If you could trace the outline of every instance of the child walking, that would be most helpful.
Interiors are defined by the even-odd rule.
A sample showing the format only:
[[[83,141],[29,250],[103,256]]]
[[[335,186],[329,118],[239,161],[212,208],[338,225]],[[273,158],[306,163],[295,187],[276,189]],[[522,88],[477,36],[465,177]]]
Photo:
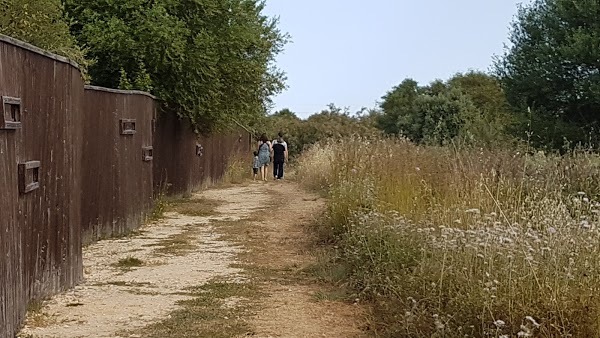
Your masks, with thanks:
[[[253,179],[256,180],[256,178],[259,172],[260,165],[260,161],[258,155],[259,155],[258,151],[254,151],[253,156],[254,154],[253,165]]]

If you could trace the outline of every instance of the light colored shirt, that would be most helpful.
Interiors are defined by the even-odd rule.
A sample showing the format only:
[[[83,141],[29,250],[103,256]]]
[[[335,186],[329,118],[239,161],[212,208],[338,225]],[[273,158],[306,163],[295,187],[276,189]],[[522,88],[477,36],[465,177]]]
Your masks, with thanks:
[[[276,139],[272,141],[273,146],[274,145],[277,144],[281,144],[285,147],[285,151],[289,150],[288,149],[287,143],[284,141],[280,142]]]

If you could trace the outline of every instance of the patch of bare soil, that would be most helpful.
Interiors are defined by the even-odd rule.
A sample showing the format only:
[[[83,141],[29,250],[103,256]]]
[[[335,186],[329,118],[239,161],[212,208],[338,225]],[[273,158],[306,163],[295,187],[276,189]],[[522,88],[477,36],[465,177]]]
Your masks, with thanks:
[[[38,309],[29,313],[26,324],[19,337],[73,338],[78,337],[215,337],[247,336],[262,337],[359,337],[363,312],[357,305],[319,298],[325,289],[303,272],[315,262],[312,246],[314,241],[306,227],[323,211],[325,201],[301,190],[294,182],[258,182],[247,186],[207,190],[192,197],[197,201],[212,201],[213,210],[195,210],[192,202],[184,201],[161,221],[145,226],[133,237],[102,241],[84,248],[84,283],[43,303]],[[235,323],[229,316],[236,315]]]
[[[318,295],[326,293],[325,287],[303,276],[302,272],[311,267],[317,261],[314,252],[315,239],[308,228],[322,215],[325,205],[324,200],[315,195],[304,192],[296,183],[278,182],[265,186],[271,198],[271,207],[261,223],[259,221],[247,237],[255,239],[255,249],[246,259],[254,263],[254,268],[263,272],[264,281],[261,286],[271,295],[261,301],[261,309],[251,320],[254,328],[253,337],[287,337],[291,338],[312,337],[333,337],[346,338],[363,336],[362,328],[364,315],[363,309],[356,305],[341,301],[319,300]]]

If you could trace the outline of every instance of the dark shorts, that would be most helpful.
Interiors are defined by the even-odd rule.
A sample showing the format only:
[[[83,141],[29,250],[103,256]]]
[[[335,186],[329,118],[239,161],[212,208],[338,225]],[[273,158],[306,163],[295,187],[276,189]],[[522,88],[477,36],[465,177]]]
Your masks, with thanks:
[[[259,168],[253,168],[253,172],[254,174],[258,174],[259,170]]]

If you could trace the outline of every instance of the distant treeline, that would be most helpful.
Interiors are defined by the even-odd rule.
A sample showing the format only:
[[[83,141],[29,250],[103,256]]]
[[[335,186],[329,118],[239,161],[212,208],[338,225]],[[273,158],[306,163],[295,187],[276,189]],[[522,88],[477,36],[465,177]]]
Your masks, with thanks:
[[[597,131],[600,126],[600,25],[600,4],[596,1],[572,0],[534,0],[531,4],[520,7],[509,37],[511,44],[493,64],[490,72],[473,71],[456,75],[447,80],[436,80],[427,85],[420,85],[412,79],[406,79],[385,94],[378,107],[365,116],[356,118],[332,110],[310,117],[299,130],[296,123],[289,128],[291,136],[312,141],[321,137],[352,132],[348,128],[355,127],[358,134],[376,128],[387,134],[404,136],[417,143],[439,145],[452,143],[482,146],[525,144],[539,149],[564,150],[580,145],[597,149],[600,141]],[[273,124],[282,125],[281,119],[289,119],[290,112],[286,110],[272,116]],[[344,121],[346,127],[339,129],[340,121]]]

